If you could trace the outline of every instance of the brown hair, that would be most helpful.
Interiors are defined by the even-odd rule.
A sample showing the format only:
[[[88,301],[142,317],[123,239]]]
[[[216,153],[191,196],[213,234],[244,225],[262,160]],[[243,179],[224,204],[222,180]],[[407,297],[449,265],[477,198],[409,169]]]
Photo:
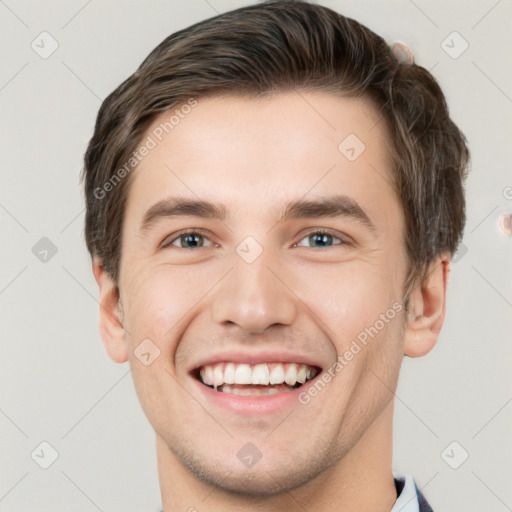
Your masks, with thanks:
[[[437,82],[427,70],[415,64],[405,67],[394,60],[385,41],[366,27],[327,8],[302,1],[280,0],[265,2],[231,11],[198,23],[169,36],[151,52],[138,69],[104,100],[99,111],[93,136],[86,151],[83,175],[87,207],[85,226],[86,244],[92,256],[97,256],[118,285],[123,214],[136,160],[134,154],[148,128],[158,115],[195,98],[219,95],[257,96],[294,90],[322,91],[345,96],[370,98],[376,105],[387,127],[394,166],[394,185],[402,202],[405,218],[404,240],[409,263],[409,273],[405,288],[427,275],[429,265],[438,254],[448,251],[453,255],[461,239],[465,222],[465,206],[463,181],[466,177],[469,155],[464,136],[450,118],[443,94]]]

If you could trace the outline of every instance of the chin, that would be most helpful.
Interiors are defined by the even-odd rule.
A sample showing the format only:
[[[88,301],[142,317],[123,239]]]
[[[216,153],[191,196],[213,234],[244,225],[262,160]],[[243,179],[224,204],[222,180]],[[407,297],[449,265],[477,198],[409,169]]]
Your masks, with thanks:
[[[270,458],[264,456],[251,467],[245,467],[237,458],[235,465],[232,459],[216,460],[207,460],[203,457],[193,456],[188,452],[183,458],[181,454],[176,454],[195,477],[204,482],[230,494],[242,496],[246,499],[251,497],[256,500],[281,494],[307,484],[336,462],[331,451],[330,455],[326,448],[325,452],[317,452],[308,458],[298,458],[295,454],[285,460],[276,454]]]
[[[256,499],[274,496],[293,489],[302,485],[308,481],[310,477],[303,474],[295,468],[289,468],[285,471],[280,468],[275,468],[271,471],[249,469],[241,470],[231,470],[219,472],[217,468],[208,469],[203,467],[199,471],[199,473],[195,472],[199,468],[189,468],[199,478],[207,483],[225,491],[230,494]]]

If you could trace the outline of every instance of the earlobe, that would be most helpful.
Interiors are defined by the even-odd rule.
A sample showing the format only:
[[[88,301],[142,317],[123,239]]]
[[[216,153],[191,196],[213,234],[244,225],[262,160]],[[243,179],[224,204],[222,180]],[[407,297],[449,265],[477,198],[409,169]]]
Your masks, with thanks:
[[[404,338],[404,355],[411,357],[419,357],[425,355],[433,349],[439,336],[445,317],[447,284],[450,270],[450,254],[442,254],[432,264],[427,278],[415,288],[411,294],[407,317],[407,323]]]
[[[99,301],[100,305],[99,312],[99,332],[108,355],[115,363],[125,363],[128,359],[125,336],[120,309],[119,292],[117,287],[98,259],[94,257],[92,266],[95,279],[98,284],[100,293]]]

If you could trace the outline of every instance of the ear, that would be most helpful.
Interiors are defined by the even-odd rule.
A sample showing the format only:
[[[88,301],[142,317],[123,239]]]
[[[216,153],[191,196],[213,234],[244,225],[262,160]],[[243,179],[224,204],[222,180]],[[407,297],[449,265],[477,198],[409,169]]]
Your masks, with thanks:
[[[436,343],[444,321],[446,305],[446,294],[450,269],[450,254],[444,253],[435,260],[430,267],[428,276],[414,289],[410,296],[404,340],[404,355],[411,357],[418,357],[423,356],[432,350]]]
[[[128,357],[125,338],[125,333],[122,322],[122,312],[119,297],[119,290],[106,270],[98,259],[94,257],[92,265],[94,277],[99,287],[100,296],[99,301],[100,305],[99,316],[99,331],[106,350],[110,358],[117,363],[123,363],[127,361]]]

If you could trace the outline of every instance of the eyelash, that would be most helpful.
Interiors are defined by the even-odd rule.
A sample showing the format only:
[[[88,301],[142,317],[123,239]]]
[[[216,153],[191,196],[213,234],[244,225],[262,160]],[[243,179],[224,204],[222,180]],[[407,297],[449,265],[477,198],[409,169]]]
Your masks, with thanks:
[[[166,242],[169,237],[165,238],[161,245],[162,248],[168,248],[172,246],[174,242],[182,237],[187,235],[192,234],[200,235],[206,238],[208,238],[207,234],[203,230],[199,228],[189,229],[181,231],[173,235],[172,239]],[[317,228],[305,234],[293,247],[297,247],[299,242],[308,237],[312,235],[328,235],[332,236],[334,240],[339,240],[340,243],[334,244],[339,246],[344,245],[352,245],[349,241],[342,239],[329,230],[321,228]],[[191,248],[187,248],[179,247],[174,246],[175,248],[185,250],[192,250]],[[322,249],[326,249],[330,247],[319,248]],[[199,249],[203,247],[199,247]]]

